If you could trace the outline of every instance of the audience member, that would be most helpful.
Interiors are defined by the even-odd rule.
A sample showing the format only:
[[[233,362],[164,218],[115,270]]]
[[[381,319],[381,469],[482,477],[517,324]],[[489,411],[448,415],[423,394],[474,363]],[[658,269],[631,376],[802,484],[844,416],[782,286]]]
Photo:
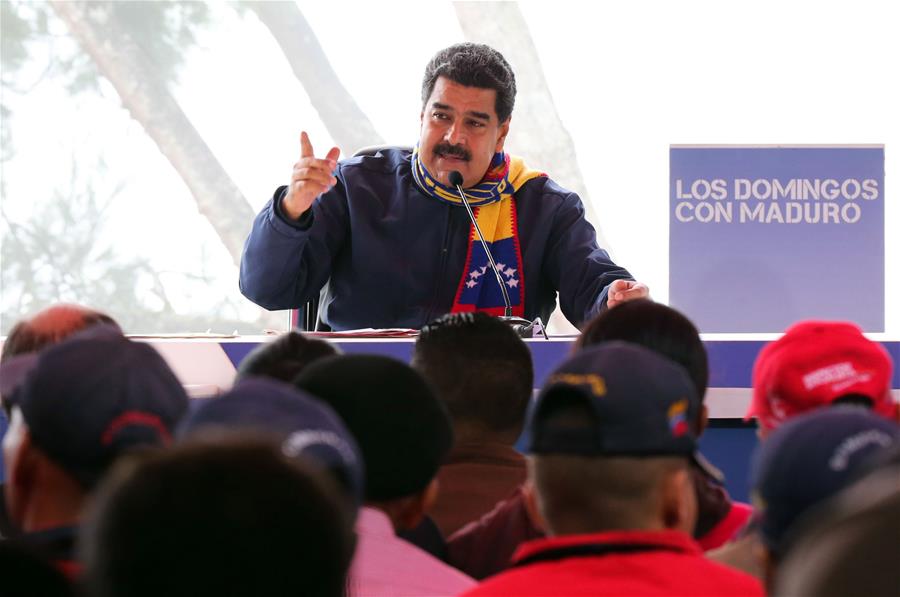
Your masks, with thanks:
[[[758,423],[760,436],[764,437],[793,416],[832,404],[855,404],[863,406],[886,418],[898,421],[898,404],[891,398],[890,389],[893,362],[882,344],[867,339],[858,327],[847,322],[804,321],[791,326],[781,338],[765,346],[756,359],[753,372],[753,399],[746,418],[755,417]]]
[[[346,574],[353,548],[352,526],[333,482],[322,470],[285,455],[275,441],[231,436],[211,442],[200,439],[118,465],[99,491],[84,527],[81,546],[85,567],[86,584],[94,597],[160,597],[297,596],[338,597],[344,594]]]
[[[670,359],[684,367],[697,390],[696,416],[688,422],[698,437],[706,427],[707,413],[703,400],[708,381],[708,365],[706,352],[696,327],[683,315],[674,309],[652,301],[640,299],[609,309],[588,323],[575,345],[575,351],[608,341],[619,340],[641,345]],[[521,541],[542,537],[544,532],[536,526],[526,506],[526,493],[532,489],[524,485],[513,496],[497,505],[490,513],[451,536],[448,541],[448,561],[475,577],[481,579],[507,568],[512,554]],[[698,453],[692,463],[691,471],[698,499],[698,518],[693,534],[703,549],[711,549],[727,541],[739,531],[748,519],[752,510],[749,505],[732,501],[724,487],[724,476]]]
[[[355,440],[336,413],[323,402],[291,386],[272,379],[252,377],[239,381],[230,391],[221,396],[207,400],[187,416],[178,429],[178,436],[187,438],[212,431],[252,431],[269,434],[279,443],[286,454],[299,457],[319,465],[329,472],[347,497],[354,515],[363,498],[364,480],[364,464]]]
[[[0,359],[2,363],[18,355],[36,352],[47,346],[54,344],[83,329],[99,324],[104,324],[119,329],[118,324],[108,315],[83,306],[70,304],[58,304],[49,307],[26,319],[22,319],[15,324],[4,342]],[[0,538],[15,535],[15,530],[9,522],[3,497],[2,483],[0,483]],[[9,410],[3,398],[5,383],[0,379],[0,404],[3,408],[0,414],[0,438],[5,433],[9,420]],[[5,480],[5,470],[0,461],[0,471]]]
[[[530,350],[507,323],[484,313],[457,313],[444,316],[422,328],[413,352],[412,365],[432,384],[438,398],[447,406],[453,425],[455,443],[446,462],[437,473],[441,490],[436,503],[430,514],[444,534],[448,535],[488,512],[501,500],[508,497],[524,482],[527,474],[524,457],[512,447],[521,433],[527,407],[533,391],[533,372]]]
[[[900,589],[900,568],[897,564],[900,551],[900,466],[894,464],[863,479],[833,498],[818,517],[800,524],[793,546],[779,567],[773,595],[777,597],[792,597],[808,595],[819,597],[896,597]]]
[[[817,507],[859,478],[867,459],[891,446],[900,444],[900,428],[894,423],[867,411],[846,407],[838,407],[801,415],[779,427],[760,448],[755,456],[752,469],[754,498],[759,514],[759,532],[763,545],[763,565],[767,587],[772,589],[780,560],[792,549],[796,531],[804,519],[811,519],[821,515]]]
[[[109,316],[103,313],[83,306],[70,304],[58,304],[49,307],[26,319],[22,319],[14,325],[4,342],[0,362],[21,354],[37,352],[47,346],[58,343],[74,333],[98,324],[103,324],[121,330],[116,322]]]
[[[371,355],[347,355],[324,359],[309,366],[295,381],[295,385],[326,402],[335,410],[356,438],[366,467],[365,502],[357,520],[358,547],[350,573],[350,594],[356,596],[379,595],[456,595],[474,584],[470,578],[395,535],[398,530],[416,528],[437,496],[438,486],[435,476],[453,444],[452,428],[446,409],[420,375],[405,364],[387,357]]]
[[[251,376],[263,376],[289,383],[308,365],[318,359],[336,355],[341,353],[334,345],[323,340],[309,337],[295,331],[290,331],[270,341],[260,345],[248,354],[238,365],[236,379],[241,380]]]
[[[576,343],[578,349],[608,341],[619,340],[644,346],[683,366],[696,387],[699,401],[696,418],[690,421],[693,433],[699,438],[707,426],[708,411],[704,402],[708,381],[708,361],[706,351],[697,329],[689,319],[673,308],[645,299],[622,304],[618,308],[605,311],[586,326]],[[750,505],[732,501],[725,487],[724,475],[698,454],[691,469],[698,500],[698,516],[693,535],[704,550],[716,548],[733,538],[747,522],[752,511]]]
[[[753,399],[746,418],[756,417],[759,437],[764,441],[773,430],[797,415],[833,405],[851,405],[868,409],[891,420],[898,420],[898,407],[890,395],[892,362],[887,352],[880,344],[867,339],[855,324],[844,322],[804,321],[789,327],[781,338],[766,345],[755,360],[753,375]],[[765,574],[757,554],[763,549],[755,524],[752,520],[739,539],[709,553],[710,558],[763,579]]]
[[[159,354],[149,345],[130,341],[114,328],[96,325],[38,353],[18,356],[1,365],[5,384],[15,387],[5,396],[12,414],[10,427],[3,441],[3,456],[8,477],[4,489],[10,519],[22,532],[21,540],[44,551],[70,575],[77,574],[78,566],[71,556],[74,538],[88,494],[116,458],[125,452],[140,447],[166,444],[175,425],[187,409],[188,399],[182,386]],[[21,379],[10,380],[10,370]]]
[[[529,421],[529,472],[535,483],[538,510],[543,517],[549,537],[526,543],[514,554],[515,567],[486,581],[465,595],[729,595],[763,595],[757,580],[705,559],[699,546],[690,536],[696,520],[696,498],[689,465],[696,448],[690,422],[697,418],[696,388],[682,367],[645,348],[622,342],[610,342],[582,350],[563,364],[551,377],[542,391]]]

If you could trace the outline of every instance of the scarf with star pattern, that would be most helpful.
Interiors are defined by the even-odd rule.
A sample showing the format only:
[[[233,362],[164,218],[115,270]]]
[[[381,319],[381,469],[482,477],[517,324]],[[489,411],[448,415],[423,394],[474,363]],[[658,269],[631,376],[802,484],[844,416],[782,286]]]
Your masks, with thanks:
[[[494,155],[491,164],[481,182],[464,192],[496,263],[500,276],[507,288],[514,316],[524,317],[524,285],[521,250],[518,235],[514,194],[529,180],[546,174],[527,168],[522,159],[500,152]],[[480,311],[495,315],[505,314],[503,296],[474,226],[470,226],[466,261],[451,312],[469,312]],[[417,185],[426,195],[455,206],[464,207],[455,189],[442,184],[431,176],[419,158],[419,152],[416,146],[411,157],[413,177]]]

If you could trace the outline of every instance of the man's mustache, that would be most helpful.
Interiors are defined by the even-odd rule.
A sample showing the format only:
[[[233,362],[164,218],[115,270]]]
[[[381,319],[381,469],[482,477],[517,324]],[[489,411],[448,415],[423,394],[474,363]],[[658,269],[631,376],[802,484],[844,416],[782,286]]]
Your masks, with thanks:
[[[440,143],[434,146],[433,153],[437,156],[448,156],[457,157],[469,161],[471,158],[471,154],[462,145],[452,145],[448,143]]]

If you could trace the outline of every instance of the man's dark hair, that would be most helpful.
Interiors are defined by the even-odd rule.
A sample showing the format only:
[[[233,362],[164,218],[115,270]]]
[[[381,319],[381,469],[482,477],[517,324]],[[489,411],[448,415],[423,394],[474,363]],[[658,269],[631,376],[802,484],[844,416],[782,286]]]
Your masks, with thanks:
[[[501,124],[512,115],[516,93],[516,85],[514,73],[505,58],[496,50],[486,45],[467,42],[453,45],[438,52],[427,64],[422,84],[422,97],[423,107],[430,97],[438,78],[442,76],[463,86],[487,89],[496,90],[495,111]]]
[[[367,502],[385,502],[416,495],[428,487],[450,450],[453,440],[452,425],[445,406],[436,398],[432,389],[421,375],[406,364],[382,355],[353,354],[327,358],[314,363],[304,370],[294,382],[295,386],[322,400],[334,409],[354,436],[362,453],[366,471],[365,498]]]
[[[59,304],[42,311],[31,318],[21,320],[14,325],[3,345],[0,361],[22,354],[37,352],[49,345],[58,343],[72,334],[98,324],[110,325],[121,331],[120,327],[114,319],[106,314],[83,306]]]
[[[80,545],[89,593],[97,597],[129,596],[133,597],[255,595],[307,595],[337,597],[343,594],[354,543],[350,522],[331,480],[314,467],[285,456],[274,443],[248,436],[215,442],[195,440],[163,452],[120,464],[101,487],[84,527]]]
[[[609,341],[619,340],[637,344],[661,354],[685,368],[697,390],[697,394],[702,404],[708,384],[708,357],[696,327],[687,317],[671,307],[645,299],[641,299],[624,303],[603,312],[587,324],[575,344],[576,350]],[[701,428],[697,420],[694,432],[698,434]]]
[[[851,394],[846,394],[837,398],[830,403],[830,406],[854,406],[864,408],[869,410],[873,410],[874,403],[871,397],[860,394],[850,393]]]
[[[339,354],[339,350],[331,344],[323,340],[307,337],[299,332],[291,331],[280,336],[272,341],[259,346],[242,360],[237,370],[237,381],[250,376],[260,376],[272,378],[289,383],[307,366],[312,362],[318,359]]]
[[[456,424],[471,424],[491,432],[509,432],[517,437],[521,431],[527,406],[533,390],[533,367],[530,352],[525,344],[506,322],[483,313],[459,313],[446,315],[423,327],[414,350],[411,364],[435,387],[438,398],[444,402]]]

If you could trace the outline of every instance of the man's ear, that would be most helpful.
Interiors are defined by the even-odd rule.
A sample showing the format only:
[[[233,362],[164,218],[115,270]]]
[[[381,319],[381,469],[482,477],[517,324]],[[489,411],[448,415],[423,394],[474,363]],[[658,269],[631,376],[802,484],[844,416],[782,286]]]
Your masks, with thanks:
[[[697,498],[689,467],[685,466],[677,469],[666,475],[662,481],[661,498],[662,519],[664,527],[671,530],[680,530],[691,535],[696,523],[697,513]]]
[[[399,528],[405,530],[409,530],[413,529],[420,524],[426,514],[433,506],[437,498],[439,491],[439,483],[436,476],[423,490],[415,495],[404,499],[405,503],[397,514],[397,523]]]
[[[706,404],[702,404],[701,409],[698,420],[698,428],[696,433],[697,437],[703,434],[706,429],[708,425],[708,408]]]
[[[505,140],[509,132],[510,127],[511,117],[509,117],[504,122],[500,124],[499,131],[499,135],[495,149],[495,154],[503,151]]]
[[[4,453],[6,469],[6,474],[4,495],[9,519],[17,525],[21,525],[24,515],[25,506],[30,502],[32,493],[38,477],[41,458],[34,446],[30,434],[27,429],[23,428],[16,432],[21,434],[21,438],[16,438],[15,445],[8,445],[9,439],[4,442]]]
[[[753,545],[753,555],[759,564],[759,569],[763,574],[763,583],[766,589],[766,594],[772,594],[771,592],[774,587],[777,570],[777,562],[773,553],[761,542],[758,542]]]
[[[539,506],[537,492],[532,480],[529,477],[522,486],[524,505],[528,516],[532,524],[535,528],[546,532],[547,530],[545,521]]]

